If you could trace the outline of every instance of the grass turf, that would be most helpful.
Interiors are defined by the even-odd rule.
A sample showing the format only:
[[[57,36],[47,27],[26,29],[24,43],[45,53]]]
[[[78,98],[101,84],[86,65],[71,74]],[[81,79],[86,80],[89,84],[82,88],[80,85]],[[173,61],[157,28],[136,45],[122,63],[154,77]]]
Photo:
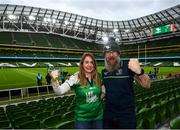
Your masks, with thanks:
[[[47,68],[4,68],[2,69],[1,67],[0,72],[0,90],[7,89],[19,88],[26,87],[37,86],[37,82],[36,77],[38,73],[41,73],[43,77],[43,85],[47,84],[46,83],[45,77],[47,72]],[[163,77],[161,76],[168,75],[169,73],[180,72],[180,67],[160,67],[160,72],[158,76]],[[68,75],[70,75],[78,71],[78,67],[62,67],[62,70],[68,72]],[[145,72],[147,75],[149,71],[154,71],[154,67],[145,67]],[[101,71],[103,67],[98,67],[98,72],[102,72]]]

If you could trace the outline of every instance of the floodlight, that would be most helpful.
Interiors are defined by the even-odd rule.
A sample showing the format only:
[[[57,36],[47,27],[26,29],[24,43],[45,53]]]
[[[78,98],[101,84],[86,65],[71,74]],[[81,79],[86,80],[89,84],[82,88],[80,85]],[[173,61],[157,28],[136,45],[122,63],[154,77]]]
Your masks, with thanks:
[[[35,17],[33,16],[29,16],[29,20],[35,20]]]
[[[115,40],[117,42],[121,41],[119,39],[119,38],[116,37]]]
[[[106,36],[104,37],[102,37],[102,39],[104,42],[108,42],[109,38]]]
[[[8,18],[12,20],[16,19],[16,16],[14,15],[8,15]]]
[[[113,32],[118,32],[118,29],[114,28],[116,29],[113,29]]]
[[[65,25],[68,25],[70,23],[68,21],[64,21]]]
[[[56,20],[54,19],[52,19],[52,23],[56,23]]]
[[[51,19],[49,18],[44,18],[44,22],[51,22]]]
[[[128,29],[123,30],[127,33],[131,31]]]
[[[80,26],[80,24],[79,23],[75,23],[75,26]]]

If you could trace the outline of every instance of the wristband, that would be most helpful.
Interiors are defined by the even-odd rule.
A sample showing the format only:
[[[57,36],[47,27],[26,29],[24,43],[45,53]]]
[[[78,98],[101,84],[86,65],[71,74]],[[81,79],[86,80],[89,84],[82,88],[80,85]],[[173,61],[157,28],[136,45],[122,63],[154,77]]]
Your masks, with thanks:
[[[141,73],[139,74],[135,74],[138,76],[140,76],[144,74],[144,69],[141,69]]]

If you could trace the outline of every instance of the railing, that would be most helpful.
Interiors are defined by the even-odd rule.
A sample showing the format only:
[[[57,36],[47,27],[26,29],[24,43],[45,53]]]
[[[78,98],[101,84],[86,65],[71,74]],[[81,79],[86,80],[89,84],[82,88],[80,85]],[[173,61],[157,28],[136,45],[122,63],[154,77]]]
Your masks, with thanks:
[[[52,86],[48,85],[44,85],[46,86],[36,86],[24,88],[9,89],[5,90],[0,90],[0,102],[11,102],[19,100],[25,99],[40,98],[44,96],[55,96],[55,94],[54,94]]]

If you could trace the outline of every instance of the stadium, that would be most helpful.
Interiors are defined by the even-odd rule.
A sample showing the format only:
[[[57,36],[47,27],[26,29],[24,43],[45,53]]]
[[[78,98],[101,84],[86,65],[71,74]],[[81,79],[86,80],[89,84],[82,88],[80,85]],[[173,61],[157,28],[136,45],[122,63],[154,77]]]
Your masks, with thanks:
[[[0,129],[47,129],[51,128],[56,129],[73,129],[74,119],[75,96],[73,91],[61,96],[57,96],[53,91],[52,86],[46,84],[46,75],[51,68],[58,69],[65,74],[66,79],[78,70],[80,58],[84,52],[90,52],[94,54],[98,65],[98,70],[100,73],[104,65],[103,48],[104,46],[103,41],[113,38],[117,41],[122,49],[121,56],[122,60],[126,60],[130,58],[138,58],[146,74],[153,73],[151,88],[147,91],[135,84],[134,90],[135,94],[137,126],[138,129],[157,129],[161,128],[174,129],[180,129],[180,119],[180,5],[175,6],[158,12],[153,14],[134,19],[122,21],[109,21],[92,18],[62,11],[35,7],[6,4],[0,4],[0,68],[0,119]],[[37,86],[37,82],[36,77],[39,72],[42,76],[42,86]]]

